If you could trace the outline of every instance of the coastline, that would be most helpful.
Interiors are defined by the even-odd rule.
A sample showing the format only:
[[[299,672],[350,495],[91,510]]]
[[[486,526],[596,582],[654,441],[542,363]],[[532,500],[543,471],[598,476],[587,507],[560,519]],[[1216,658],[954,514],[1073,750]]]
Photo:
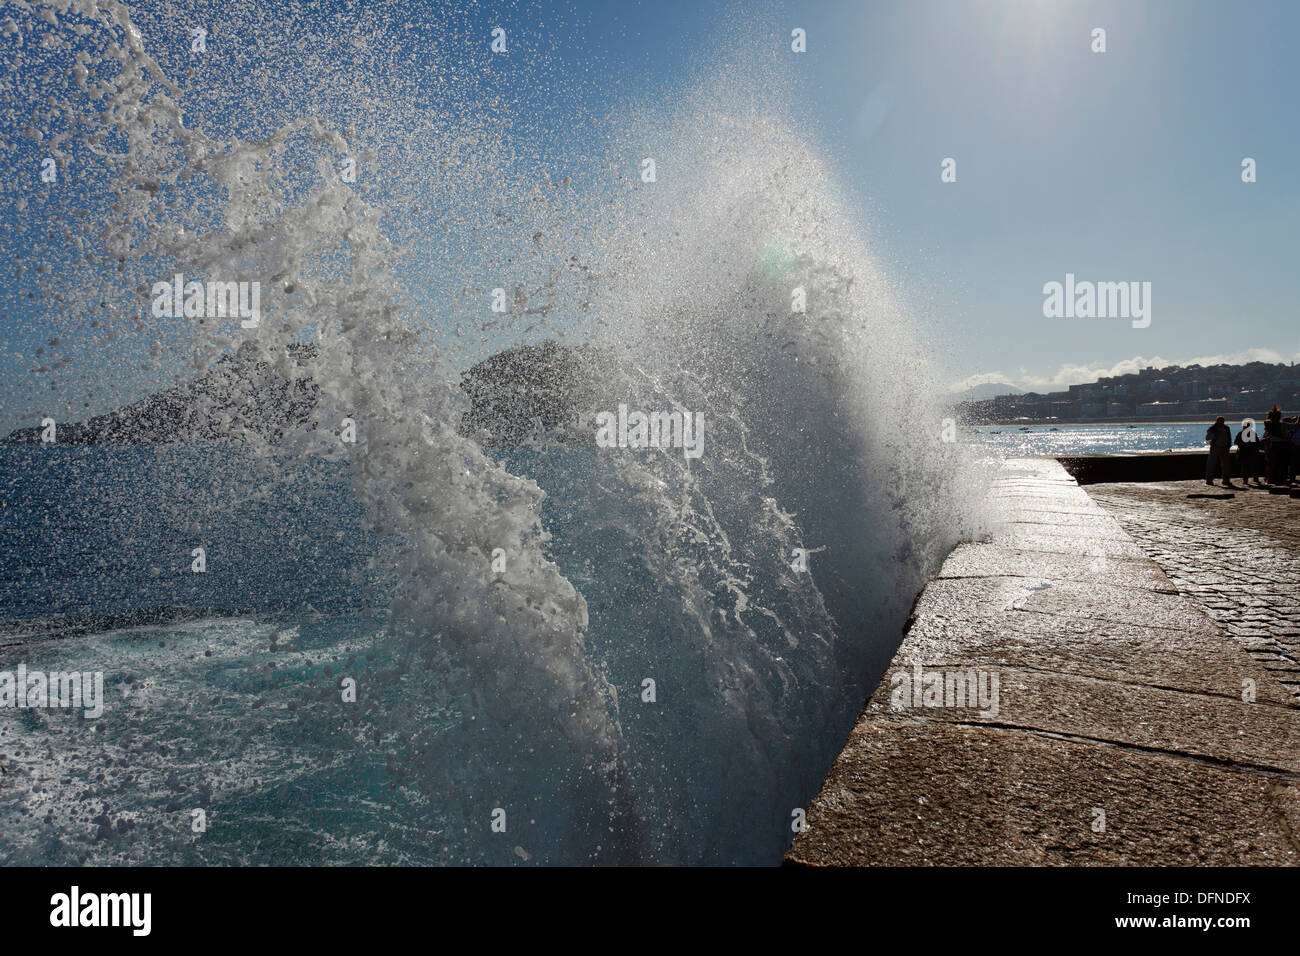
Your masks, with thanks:
[[[1020,420],[1013,422],[962,423],[964,427],[979,428],[997,427],[1004,428],[1035,427],[1055,427],[1066,426],[1073,427],[1096,426],[1115,427],[1132,425],[1138,427],[1154,425],[1189,425],[1204,422],[1208,428],[1218,416],[1188,416],[1175,418],[1145,419],[1127,418],[1111,420]],[[1256,415],[1224,415],[1226,421],[1239,421],[1243,418],[1252,417],[1257,423],[1263,421],[1266,413]]]

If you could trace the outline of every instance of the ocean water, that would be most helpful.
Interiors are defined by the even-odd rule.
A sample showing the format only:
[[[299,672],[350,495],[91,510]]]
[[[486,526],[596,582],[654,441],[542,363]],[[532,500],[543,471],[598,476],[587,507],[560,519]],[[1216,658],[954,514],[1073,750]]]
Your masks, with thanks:
[[[1175,451],[1206,451],[1204,435],[1212,420],[1203,423],[1179,424],[1172,423],[1144,424],[1033,425],[1024,427],[1015,425],[977,426],[963,430],[962,438],[991,450],[1000,455],[1051,455],[1118,454]],[[1241,422],[1234,422],[1234,436],[1241,426]]]
[[[398,70],[412,36],[454,34],[454,13],[372,4],[364,40],[323,30],[312,49],[366,96],[336,97],[303,80],[276,3],[211,13],[209,32],[256,30],[262,43],[232,47],[239,88],[208,81],[163,41],[186,10],[155,4],[136,14],[112,0],[16,12],[23,91],[76,120],[46,140],[78,165],[81,187],[41,201],[38,232],[14,231],[21,273],[44,305],[31,324],[59,355],[34,370],[31,395],[60,422],[115,396],[139,397],[158,376],[193,377],[236,347],[319,390],[315,419],[272,443],[86,448],[46,445],[0,447],[0,668],[102,673],[106,704],[100,716],[52,708],[0,708],[0,863],[773,864],[899,641],[912,600],[954,544],[981,532],[980,498],[995,461],[967,443],[945,443],[925,340],[837,189],[834,175],[782,102],[783,66],[757,54],[716,66],[675,96],[535,129],[529,101],[511,109],[492,69],[442,61],[422,44],[419,76]],[[704,422],[699,458],[672,447],[601,447],[588,416],[525,446],[501,446],[460,427],[469,402],[454,382],[474,360],[543,337],[586,347],[592,408],[690,412]],[[150,309],[152,283],[179,273],[262,283],[260,324],[248,329],[228,317],[157,318]],[[531,161],[512,135],[569,141],[578,121],[594,127],[582,187]],[[221,420],[253,384],[230,372],[197,412]],[[648,137],[674,181],[652,190],[636,174]],[[547,77],[544,49],[527,62],[528,90]],[[300,367],[287,357],[301,341],[318,345]],[[360,159],[359,181],[339,174],[346,158]],[[794,287],[812,304],[792,312]]]

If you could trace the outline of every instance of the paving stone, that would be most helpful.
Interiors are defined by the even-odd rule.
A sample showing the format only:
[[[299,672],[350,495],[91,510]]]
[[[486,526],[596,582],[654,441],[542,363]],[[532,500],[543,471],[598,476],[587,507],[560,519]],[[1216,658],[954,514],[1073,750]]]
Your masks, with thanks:
[[[1135,542],[1150,554],[1181,591],[1193,598],[1232,635],[1258,649],[1258,639],[1264,639],[1284,672],[1300,672],[1300,662],[1292,636],[1300,632],[1300,509],[1291,499],[1264,494],[1256,490],[1242,491],[1231,501],[1188,499],[1185,494],[1198,482],[1128,483],[1088,485],[1087,492],[1118,520]]]
[[[1209,622],[1196,631],[1146,627],[1131,623],[1066,617],[1013,610],[993,619],[927,612],[914,621],[894,660],[895,666],[925,665],[939,667],[999,669],[1017,666],[1059,673],[1240,699],[1246,689],[1243,681],[1252,680],[1257,700],[1284,704],[1293,701],[1292,693],[1268,678],[1267,669],[1243,650],[1216,636]]]
[[[1059,581],[1108,584],[1113,586],[1176,593],[1167,576],[1146,559],[1129,560],[1022,550],[993,544],[963,544],[955,549],[942,567],[939,578],[961,577],[1018,576]]]
[[[810,829],[797,836],[785,859],[788,865],[886,866],[954,865],[1101,865],[1106,866],[1297,865],[1300,851],[1287,834],[1300,832],[1300,805],[1293,787],[1267,775],[1097,744],[1057,740],[1021,733],[938,722],[860,721],[816,797],[806,807]]]
[[[1021,525],[1015,528],[1003,528],[1001,532],[990,537],[990,543],[1016,549],[1095,557],[1107,557],[1134,560],[1144,560],[1147,556],[1130,538],[1089,534],[1051,534],[1029,530],[1032,526]],[[1120,530],[1116,527],[1112,532]]]
[[[998,679],[997,705],[984,714],[973,701],[965,701],[969,706],[912,706],[906,694],[899,715],[916,720],[988,724],[1071,736],[1286,773],[1300,772],[1300,712],[1284,697],[1282,703],[1245,702],[1240,698],[1241,682],[1232,678],[1222,686],[1210,686],[1203,692],[1171,690],[1120,681],[1049,672],[1000,667],[988,673]],[[878,718],[895,713],[891,705],[893,673],[907,677],[915,671],[907,667],[891,667],[869,702],[864,714]],[[1259,683],[1268,678],[1244,657],[1242,663]]]

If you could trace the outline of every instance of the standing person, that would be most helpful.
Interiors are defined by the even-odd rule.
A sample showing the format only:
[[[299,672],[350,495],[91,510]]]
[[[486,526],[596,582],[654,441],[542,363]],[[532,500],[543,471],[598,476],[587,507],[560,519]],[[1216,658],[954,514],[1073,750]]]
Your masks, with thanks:
[[[1300,416],[1291,419],[1291,440],[1287,445],[1287,485],[1295,484],[1296,476],[1296,464],[1300,464]],[[1282,428],[1286,432],[1287,423],[1283,421]]]
[[[1283,440],[1281,428],[1281,411],[1275,402],[1266,417],[1264,442],[1265,446],[1266,483],[1271,485],[1279,481],[1279,464],[1280,446]]]
[[[1243,486],[1249,487],[1249,481],[1253,478],[1257,487],[1262,487],[1259,477],[1258,455],[1260,442],[1255,430],[1254,421],[1246,418],[1242,423],[1242,430],[1236,435],[1235,443],[1237,448]]]
[[[1220,415],[1206,433],[1205,440],[1210,447],[1206,467],[1206,484],[1212,486],[1216,461],[1218,464],[1222,475],[1224,487],[1234,487],[1231,482],[1231,468],[1229,452],[1232,442],[1231,430],[1225,423],[1225,419]]]

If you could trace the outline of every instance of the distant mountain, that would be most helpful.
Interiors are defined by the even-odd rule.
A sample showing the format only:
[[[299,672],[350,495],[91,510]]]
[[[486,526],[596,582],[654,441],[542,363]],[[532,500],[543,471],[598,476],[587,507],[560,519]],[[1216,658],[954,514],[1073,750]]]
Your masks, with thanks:
[[[252,349],[242,348],[218,360],[206,373],[191,381],[157,392],[129,405],[82,422],[57,422],[54,443],[84,445],[149,444],[240,439],[248,432],[271,442],[279,439],[287,431],[309,420],[317,402],[317,386],[308,378],[289,379],[265,362],[254,359]],[[40,443],[42,430],[40,426],[16,429],[4,441],[22,443]],[[287,358],[295,365],[302,365],[316,355],[314,345],[290,345]]]
[[[460,386],[471,401],[471,409],[462,420],[461,432],[479,435],[487,445],[511,445],[529,440],[575,419],[579,409],[590,405],[593,386],[590,370],[591,354],[586,347],[573,348],[548,340],[537,346],[517,346],[498,353],[469,368],[462,376]]]
[[[1004,395],[1016,395],[1025,394],[1023,390],[1007,383],[988,383],[972,387],[960,393],[953,393],[954,401],[961,402],[981,401]]]
[[[254,435],[273,443],[295,428],[321,426],[314,418],[320,391],[310,377],[293,376],[257,358],[251,349],[243,348],[226,356],[194,380],[157,392],[129,405],[85,421],[56,423],[56,444],[100,445],[242,440]],[[487,445],[514,445],[574,419],[579,407],[590,400],[589,354],[585,348],[570,348],[549,340],[540,345],[511,347],[469,368],[459,382],[471,405],[460,425],[463,433],[476,435]],[[315,345],[291,345],[287,355],[291,367],[308,366],[317,355]],[[16,443],[40,443],[42,428],[35,426],[15,430],[4,441]]]

